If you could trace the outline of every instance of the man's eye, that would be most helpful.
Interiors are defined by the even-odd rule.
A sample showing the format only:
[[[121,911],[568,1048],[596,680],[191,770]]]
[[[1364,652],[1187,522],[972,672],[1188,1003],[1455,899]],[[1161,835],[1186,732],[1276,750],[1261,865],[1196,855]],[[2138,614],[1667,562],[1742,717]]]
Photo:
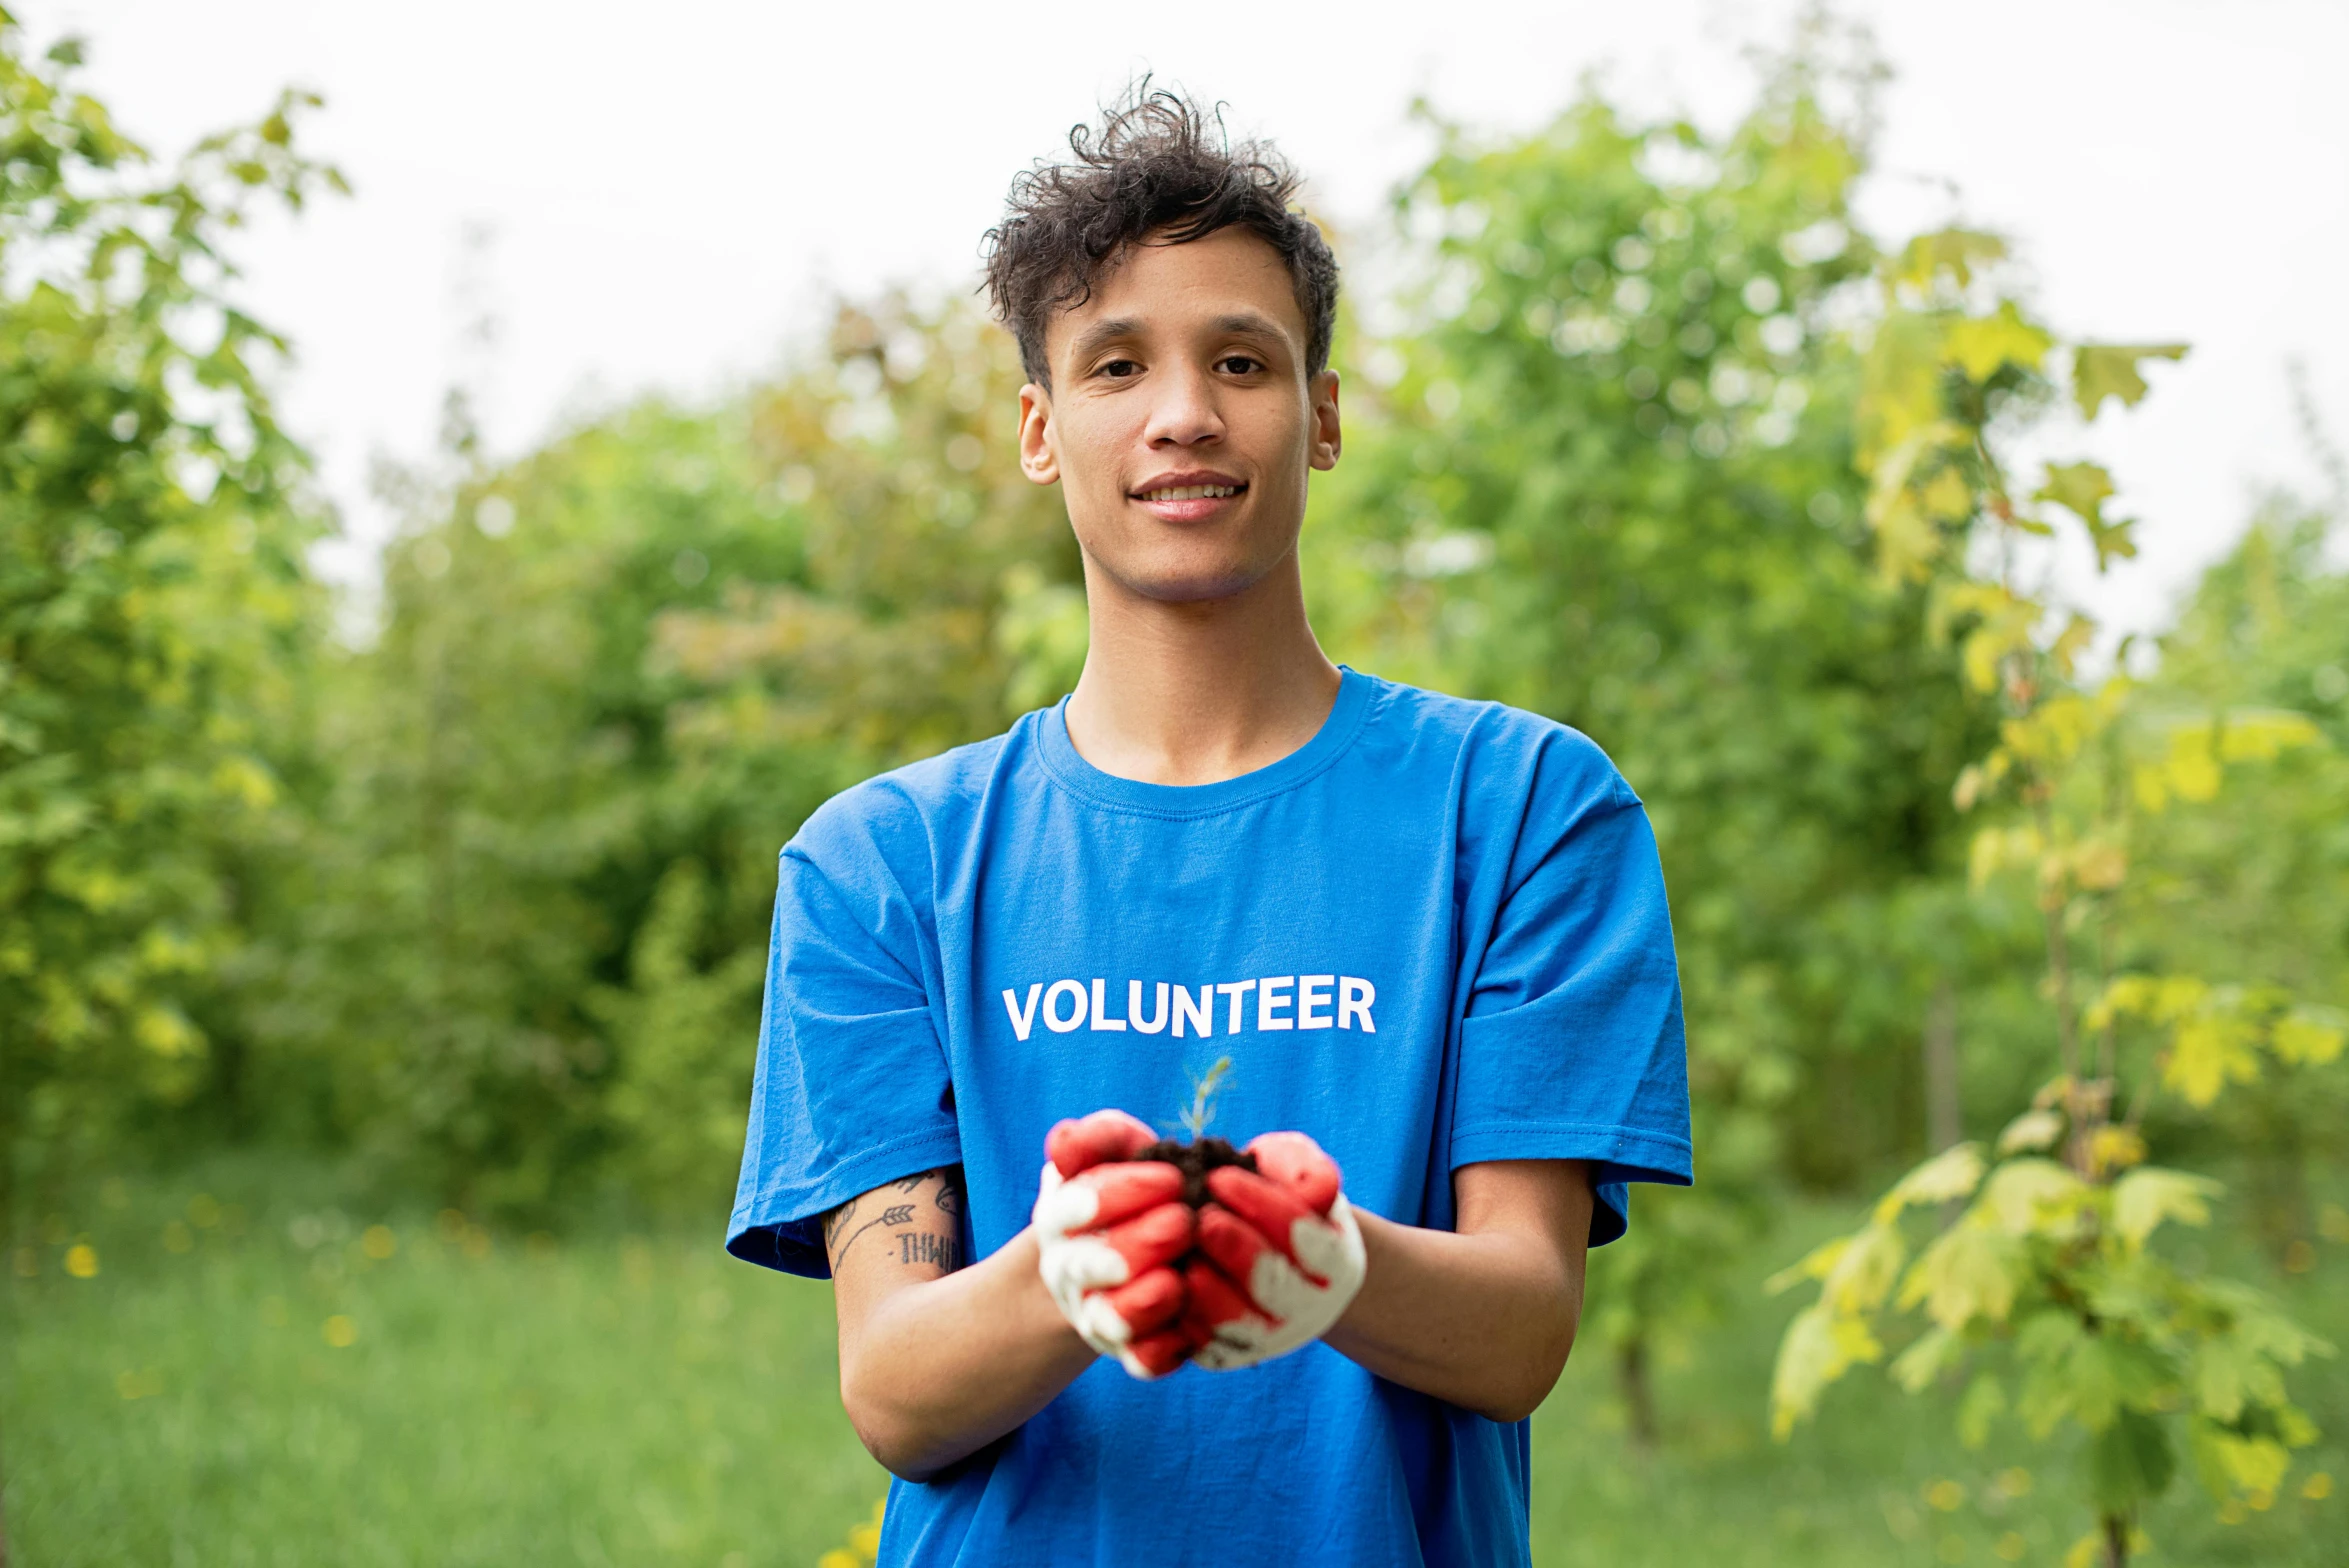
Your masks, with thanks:
[[[1249,374],[1262,368],[1262,362],[1252,356],[1242,355],[1228,355],[1217,361],[1217,368],[1231,374]]]
[[[1098,374],[1117,379],[1124,379],[1140,373],[1142,367],[1137,363],[1129,359],[1117,359],[1107,362],[1099,367]]]

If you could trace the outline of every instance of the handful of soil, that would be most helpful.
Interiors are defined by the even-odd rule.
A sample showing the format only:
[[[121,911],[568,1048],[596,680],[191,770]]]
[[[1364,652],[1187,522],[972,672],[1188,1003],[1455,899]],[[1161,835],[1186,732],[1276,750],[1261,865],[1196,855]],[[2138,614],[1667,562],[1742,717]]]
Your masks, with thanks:
[[[1174,1165],[1184,1176],[1184,1201],[1196,1211],[1210,1199],[1205,1179],[1211,1170],[1234,1165],[1254,1173],[1259,1169],[1255,1155],[1237,1149],[1221,1137],[1202,1137],[1190,1144],[1164,1139],[1140,1149],[1131,1158],[1136,1161],[1161,1161]]]

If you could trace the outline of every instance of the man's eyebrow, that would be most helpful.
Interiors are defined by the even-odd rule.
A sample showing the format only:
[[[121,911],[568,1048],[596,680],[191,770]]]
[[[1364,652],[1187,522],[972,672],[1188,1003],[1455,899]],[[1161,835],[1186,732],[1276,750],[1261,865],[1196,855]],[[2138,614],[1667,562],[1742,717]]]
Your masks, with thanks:
[[[1086,358],[1108,343],[1138,335],[1142,329],[1142,321],[1131,316],[1105,319],[1094,323],[1083,330],[1072,343],[1070,350],[1071,356],[1080,359]]]
[[[1260,313],[1251,311],[1227,314],[1216,318],[1211,324],[1212,331],[1219,334],[1244,334],[1281,337],[1286,335],[1278,322]]]

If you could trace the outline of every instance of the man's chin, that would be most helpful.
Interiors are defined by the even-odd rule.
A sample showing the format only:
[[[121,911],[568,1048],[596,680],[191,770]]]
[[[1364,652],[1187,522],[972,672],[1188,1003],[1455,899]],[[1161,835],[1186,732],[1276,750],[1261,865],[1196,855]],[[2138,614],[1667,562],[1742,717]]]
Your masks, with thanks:
[[[1274,563],[1224,560],[1214,561],[1095,563],[1099,572],[1126,597],[1168,605],[1210,604],[1243,596],[1270,576]]]

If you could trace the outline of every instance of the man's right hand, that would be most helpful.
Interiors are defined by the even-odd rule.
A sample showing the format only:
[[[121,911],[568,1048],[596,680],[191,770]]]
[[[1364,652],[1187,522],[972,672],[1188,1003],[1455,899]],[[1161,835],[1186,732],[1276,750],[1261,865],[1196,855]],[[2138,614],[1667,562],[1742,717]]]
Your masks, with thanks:
[[[1106,1108],[1079,1119],[1061,1121],[1050,1132],[1033,1220],[1043,1281],[1064,1316],[1093,1350],[1116,1357],[1136,1379],[1154,1379],[1174,1370],[1190,1353],[1191,1341],[1176,1325],[1187,1303],[1184,1283],[1171,1264],[1194,1244],[1195,1214],[1183,1200],[1184,1176],[1173,1164],[1131,1158],[1157,1139],[1147,1124],[1122,1111]]]

